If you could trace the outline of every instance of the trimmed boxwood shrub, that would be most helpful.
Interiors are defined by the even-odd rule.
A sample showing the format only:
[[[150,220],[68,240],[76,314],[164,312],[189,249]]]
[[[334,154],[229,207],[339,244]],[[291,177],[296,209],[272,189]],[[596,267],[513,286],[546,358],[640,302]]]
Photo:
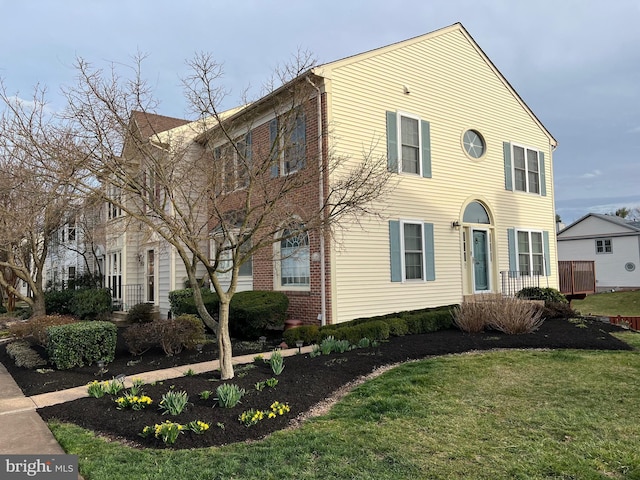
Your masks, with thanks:
[[[127,321],[131,323],[148,323],[154,320],[153,313],[154,305],[150,303],[139,303],[130,308],[127,314]]]
[[[76,292],[75,290],[66,289],[64,290],[45,292],[44,296],[45,298],[45,310],[48,315],[58,314],[61,315],[72,315],[72,301]]]
[[[94,321],[96,322],[78,322],[64,325],[49,327],[47,331],[48,338],[47,349],[49,359],[57,369],[68,369],[92,364],[99,360],[112,361],[115,357],[117,334],[117,327],[111,322]]]
[[[392,317],[384,320],[389,326],[389,330],[390,336],[402,336],[407,334],[409,330],[408,326],[405,319],[397,317]]]
[[[244,338],[255,338],[261,335],[269,328],[283,327],[289,303],[288,297],[283,292],[267,291],[245,291],[236,293],[231,301],[230,308],[230,332],[232,335]]]
[[[566,296],[556,289],[552,288],[531,287],[527,287],[522,289],[517,293],[516,297],[532,300],[542,300],[546,303],[568,303]]]
[[[269,328],[283,326],[289,301],[287,296],[283,292],[265,291],[246,291],[236,293],[231,300],[230,309],[230,331],[232,335],[244,338],[254,338],[260,336]],[[198,315],[193,296],[193,290],[189,288],[170,292],[169,297],[172,312],[176,317],[183,314]],[[202,294],[206,310],[216,319],[218,315],[219,301],[218,295],[204,288]]]
[[[439,310],[425,311],[406,315],[404,319],[407,325],[410,334],[415,334],[428,333],[450,328],[453,326],[453,318],[451,310],[447,309],[437,309]]]
[[[197,309],[195,305],[195,301],[193,297],[193,288],[187,288],[185,289],[171,291],[168,295],[172,313],[175,317],[185,314],[198,315]],[[219,306],[219,299],[216,293],[206,288],[202,288],[201,290],[206,310],[213,316],[217,318]]]
[[[315,325],[303,325],[298,327],[292,328],[285,331],[284,330],[283,337],[286,344],[291,347],[295,346],[296,340],[302,340],[306,346],[318,342],[320,337],[319,332],[319,326]]]
[[[93,320],[99,318],[105,314],[112,312],[112,299],[110,290],[105,287],[100,289],[90,289],[76,290],[71,302],[71,313],[81,319],[89,319]]]

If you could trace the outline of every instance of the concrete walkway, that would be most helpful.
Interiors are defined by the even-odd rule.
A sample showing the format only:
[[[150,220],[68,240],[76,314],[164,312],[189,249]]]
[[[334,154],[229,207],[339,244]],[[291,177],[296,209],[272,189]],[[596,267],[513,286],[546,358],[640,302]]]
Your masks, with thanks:
[[[38,408],[71,401],[80,398],[89,396],[85,385],[65,390],[25,397],[18,386],[4,366],[0,363],[0,454],[61,454],[65,453],[55,439],[45,423],[36,412]],[[197,374],[213,371],[219,368],[219,360],[211,361],[136,374],[135,379],[140,378],[146,383],[171,379],[184,376],[184,372],[190,369]],[[254,362],[255,354],[232,358],[234,365]],[[298,348],[293,348],[280,351],[283,357],[298,354]],[[301,353],[308,353],[312,351],[312,345],[301,348]],[[270,358],[272,352],[266,352],[261,355],[266,359]],[[131,379],[127,378],[125,382],[126,387],[131,387]]]

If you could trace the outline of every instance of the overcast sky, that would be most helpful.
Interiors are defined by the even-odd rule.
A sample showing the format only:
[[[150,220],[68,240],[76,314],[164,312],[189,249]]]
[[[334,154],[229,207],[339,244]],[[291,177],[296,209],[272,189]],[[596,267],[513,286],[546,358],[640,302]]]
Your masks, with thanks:
[[[183,118],[187,115],[179,79],[189,71],[185,63],[197,52],[207,52],[224,65],[224,84],[230,91],[225,107],[237,105],[246,86],[256,95],[277,65],[285,63],[299,48],[311,51],[320,64],[420,35],[460,21],[560,144],[554,155],[556,210],[567,224],[590,212],[607,213],[621,206],[640,208],[640,0],[368,0],[364,1],[213,0],[0,0],[0,76],[9,92],[28,99],[36,84],[48,86],[52,108],[60,108],[59,86],[73,82],[73,62],[78,56],[96,64],[113,61],[128,64],[137,51],[148,54],[143,73],[154,86],[162,103],[157,113]]]

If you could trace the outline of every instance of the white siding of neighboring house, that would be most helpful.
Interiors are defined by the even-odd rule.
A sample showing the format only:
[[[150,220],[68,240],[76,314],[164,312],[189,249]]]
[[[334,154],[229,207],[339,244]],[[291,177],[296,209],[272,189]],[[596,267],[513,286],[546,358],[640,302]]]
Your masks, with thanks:
[[[596,287],[598,291],[626,288],[640,288],[640,233],[622,224],[594,216],[587,216],[569,227],[558,235],[558,257],[560,261],[583,260],[595,262],[596,280]],[[596,253],[596,241],[605,239],[611,240],[612,253]],[[629,262],[635,267],[631,272],[625,267]]]
[[[507,228],[549,231],[551,276],[544,279],[548,286],[558,288],[556,252],[551,140],[461,31],[451,27],[418,41],[406,41],[400,49],[393,46],[322,67],[319,73],[330,78],[327,83],[329,117],[332,146],[338,154],[350,156],[354,162],[362,158],[362,151],[373,145],[373,156],[386,156],[386,111],[400,111],[416,115],[430,122],[431,136],[432,178],[393,175],[399,182],[389,197],[380,200],[379,205],[386,219],[412,219],[434,224],[436,281],[396,283],[390,281],[389,242],[388,221],[365,217],[340,234],[338,246],[332,245],[333,320],[339,322],[357,317],[431,306],[459,303],[463,295],[463,279],[466,271],[462,259],[461,231],[451,228],[452,221],[461,219],[465,204],[475,199],[485,202],[494,219],[495,241],[492,250],[493,263],[497,266],[492,280],[495,291],[499,291],[499,271],[509,269]],[[547,196],[505,190],[503,142],[512,142],[535,148],[544,152]],[[471,160],[462,150],[462,135],[468,129],[479,130],[487,143],[487,152],[481,160]],[[405,84],[410,89],[409,95],[404,92]]]

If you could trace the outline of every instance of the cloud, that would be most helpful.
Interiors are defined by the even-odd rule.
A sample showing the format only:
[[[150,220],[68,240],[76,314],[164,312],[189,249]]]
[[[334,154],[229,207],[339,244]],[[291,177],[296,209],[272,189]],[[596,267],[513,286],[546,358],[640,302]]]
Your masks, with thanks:
[[[600,170],[596,169],[594,171],[588,172],[584,174],[579,177],[581,179],[589,179],[597,177],[602,175],[602,173]]]

